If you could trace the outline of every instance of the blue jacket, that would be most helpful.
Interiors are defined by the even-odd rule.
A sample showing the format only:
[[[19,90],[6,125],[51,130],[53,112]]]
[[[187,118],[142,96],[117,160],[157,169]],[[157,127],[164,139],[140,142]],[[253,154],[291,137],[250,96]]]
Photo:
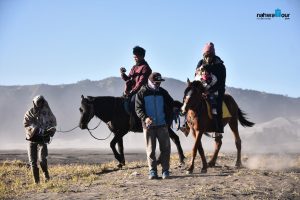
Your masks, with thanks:
[[[166,90],[162,88],[161,87],[157,90],[150,89],[147,85],[144,85],[137,94],[136,96],[135,105],[135,110],[138,117],[142,120],[142,124],[145,129],[145,120],[148,116],[149,117],[151,118],[153,122],[152,122],[151,126],[155,126],[166,125],[171,123],[172,117],[173,100],[172,98]]]

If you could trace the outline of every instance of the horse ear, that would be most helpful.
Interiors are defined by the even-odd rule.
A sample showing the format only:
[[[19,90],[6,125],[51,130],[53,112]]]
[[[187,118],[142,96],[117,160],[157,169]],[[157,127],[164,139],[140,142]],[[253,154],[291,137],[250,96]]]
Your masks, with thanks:
[[[84,97],[85,96],[81,95],[81,98],[84,99]]]
[[[192,84],[191,83],[188,77],[187,80],[188,85]]]

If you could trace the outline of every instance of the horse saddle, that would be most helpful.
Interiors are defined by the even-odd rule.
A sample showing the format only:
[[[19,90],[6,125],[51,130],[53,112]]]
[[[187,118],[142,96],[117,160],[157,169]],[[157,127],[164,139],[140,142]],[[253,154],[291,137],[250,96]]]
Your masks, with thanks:
[[[222,105],[222,110],[223,118],[228,118],[232,117],[229,111],[227,106],[223,100]],[[208,101],[206,100],[205,99],[206,104],[208,109],[207,108],[209,118],[212,119],[211,107]]]

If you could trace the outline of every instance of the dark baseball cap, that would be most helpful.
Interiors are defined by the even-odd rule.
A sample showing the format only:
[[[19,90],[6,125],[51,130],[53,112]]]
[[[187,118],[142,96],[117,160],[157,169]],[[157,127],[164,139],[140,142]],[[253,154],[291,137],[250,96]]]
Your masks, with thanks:
[[[161,82],[166,80],[162,78],[161,74],[157,72],[153,72],[149,77],[149,80],[152,82]]]

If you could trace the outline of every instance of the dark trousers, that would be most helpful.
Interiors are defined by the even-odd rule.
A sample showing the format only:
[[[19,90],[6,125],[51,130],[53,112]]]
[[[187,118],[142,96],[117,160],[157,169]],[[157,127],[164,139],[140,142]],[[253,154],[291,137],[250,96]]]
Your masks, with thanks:
[[[208,99],[211,107],[211,111],[215,126],[217,134],[218,133],[223,133],[224,131],[224,129],[222,119],[223,115],[222,110],[222,105],[223,101],[224,93],[218,92],[218,95],[216,95],[212,93],[208,95]],[[215,114],[215,109],[218,112],[216,113]]]
[[[127,80],[125,83],[125,92],[126,94],[130,93],[131,89],[132,91],[133,86],[135,83],[135,81],[133,80]]]
[[[38,183],[39,181],[39,170],[37,162],[40,161],[40,165],[43,172],[45,176],[46,180],[49,179],[48,167],[47,163],[47,159],[48,153],[47,144],[42,142],[29,142],[28,149],[28,156],[30,164],[33,174],[35,183]]]
[[[134,94],[130,97],[129,101],[129,105],[130,121],[130,131],[137,132],[143,131],[141,130],[140,129],[141,125],[141,121],[138,117],[135,111],[135,104],[136,94]]]
[[[130,96],[130,100],[129,104],[130,112],[136,113],[135,112],[135,104],[136,94],[132,94],[134,95]]]
[[[222,120],[223,116],[222,109],[223,100],[224,96],[224,93],[220,92],[218,92],[218,94],[216,98],[217,110],[217,120],[218,125],[217,130],[216,132],[220,133],[224,133],[224,128]]]

